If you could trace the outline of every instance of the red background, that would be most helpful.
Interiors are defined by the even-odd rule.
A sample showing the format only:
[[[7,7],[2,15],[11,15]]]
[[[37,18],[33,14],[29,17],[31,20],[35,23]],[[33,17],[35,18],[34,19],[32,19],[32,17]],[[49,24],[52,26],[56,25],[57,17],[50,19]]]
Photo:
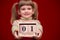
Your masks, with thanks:
[[[58,0],[32,0],[36,2],[37,2],[38,6],[39,14],[39,20],[40,20],[44,30],[43,36],[42,36],[41,40],[59,40],[60,39],[59,36],[60,33],[59,30],[60,27],[58,26],[60,26],[59,23],[60,18],[59,15],[60,8],[58,7],[60,7],[59,2]],[[3,40],[14,40],[13,36],[11,32],[11,26],[10,22],[11,14],[11,8],[13,4],[14,3],[19,1],[17,0],[0,0],[0,39]]]

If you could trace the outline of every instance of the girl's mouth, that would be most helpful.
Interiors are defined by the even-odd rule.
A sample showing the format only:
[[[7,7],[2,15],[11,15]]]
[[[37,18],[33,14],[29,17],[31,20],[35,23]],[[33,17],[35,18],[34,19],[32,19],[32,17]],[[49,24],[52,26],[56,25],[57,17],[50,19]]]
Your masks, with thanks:
[[[27,15],[26,16],[31,14],[26,13],[23,15]]]

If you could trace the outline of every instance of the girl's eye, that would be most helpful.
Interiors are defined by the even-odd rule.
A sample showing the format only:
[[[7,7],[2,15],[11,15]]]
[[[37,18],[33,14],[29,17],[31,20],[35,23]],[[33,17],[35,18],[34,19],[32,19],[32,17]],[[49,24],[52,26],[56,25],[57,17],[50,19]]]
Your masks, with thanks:
[[[23,10],[25,10],[25,8],[20,9]]]
[[[31,10],[33,8],[21,8],[21,10]]]
[[[28,8],[28,10],[31,10],[31,8]]]

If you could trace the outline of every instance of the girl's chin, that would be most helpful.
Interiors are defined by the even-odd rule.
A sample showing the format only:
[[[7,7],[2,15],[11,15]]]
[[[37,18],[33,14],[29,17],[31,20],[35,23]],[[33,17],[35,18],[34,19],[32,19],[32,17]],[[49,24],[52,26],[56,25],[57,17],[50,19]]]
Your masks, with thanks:
[[[26,16],[23,18],[31,18],[27,16]]]
[[[24,18],[30,18],[32,16],[24,16]]]

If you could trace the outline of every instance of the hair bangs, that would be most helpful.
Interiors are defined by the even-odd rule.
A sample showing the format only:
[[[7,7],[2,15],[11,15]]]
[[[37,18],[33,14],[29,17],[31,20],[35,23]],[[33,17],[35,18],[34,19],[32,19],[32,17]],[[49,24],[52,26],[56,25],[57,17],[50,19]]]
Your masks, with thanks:
[[[34,3],[31,1],[20,1],[18,5],[20,6],[18,6],[20,10],[21,6],[26,5],[31,5],[33,9],[34,7]]]

